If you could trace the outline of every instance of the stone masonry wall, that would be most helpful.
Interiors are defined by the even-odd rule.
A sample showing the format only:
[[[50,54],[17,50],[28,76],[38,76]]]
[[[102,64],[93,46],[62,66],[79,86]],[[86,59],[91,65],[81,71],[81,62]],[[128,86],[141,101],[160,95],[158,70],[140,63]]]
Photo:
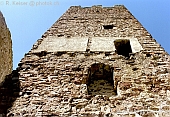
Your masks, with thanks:
[[[63,54],[55,53],[41,55],[31,54],[26,55],[24,59],[20,62],[18,67],[20,75],[19,80],[20,80],[21,88],[20,97],[16,99],[12,107],[9,111],[8,115],[21,116],[62,116],[66,117],[71,116],[82,116],[86,117],[95,116],[121,116],[125,117],[128,116],[137,117],[137,115],[153,117],[159,116],[160,117],[168,117],[169,115],[170,105],[169,101],[170,97],[170,84],[169,79],[170,75],[166,68],[169,68],[170,57],[167,55],[163,55],[147,57],[145,54],[139,53],[132,57],[136,59],[130,58],[132,59],[125,60],[123,56],[115,55],[109,55],[107,58],[104,53],[99,53],[97,54],[93,53],[89,55],[85,55],[80,53],[67,53]],[[93,96],[88,94],[87,86],[88,74],[88,70],[90,69],[91,65],[97,63],[103,63],[112,66],[114,69],[114,78],[116,81],[117,87],[117,95],[113,94],[112,96],[108,95],[99,95]],[[105,90],[108,90],[106,85]],[[96,89],[96,91],[100,89]]]
[[[9,29],[8,29],[6,24],[5,19],[0,11],[0,83],[4,80],[5,76],[11,73],[12,71],[12,44],[11,35]]]

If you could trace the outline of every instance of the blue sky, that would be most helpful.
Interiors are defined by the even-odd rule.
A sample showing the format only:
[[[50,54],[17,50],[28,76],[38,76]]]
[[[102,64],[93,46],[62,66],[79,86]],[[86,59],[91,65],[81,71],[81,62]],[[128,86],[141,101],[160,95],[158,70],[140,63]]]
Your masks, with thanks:
[[[170,0],[40,0],[4,0],[0,0],[0,8],[6,20],[7,25],[10,30],[12,35],[13,47],[13,68],[15,69],[20,61],[24,56],[24,54],[28,52],[32,47],[32,46],[41,36],[45,31],[49,29],[56,20],[71,6],[75,6],[80,5],[83,7],[97,5],[107,6],[111,7],[117,4],[122,4],[126,6],[129,10],[140,22],[151,34],[162,47],[170,54],[170,6]]]

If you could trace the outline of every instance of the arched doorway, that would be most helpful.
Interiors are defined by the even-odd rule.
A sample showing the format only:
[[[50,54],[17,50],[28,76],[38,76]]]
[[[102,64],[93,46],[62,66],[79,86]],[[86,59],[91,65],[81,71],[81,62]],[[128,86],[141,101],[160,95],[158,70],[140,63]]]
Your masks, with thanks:
[[[113,72],[113,68],[108,65],[106,65],[102,63],[96,63],[92,65],[91,64],[91,68],[90,66],[88,73],[89,71],[88,76],[89,78],[88,79],[87,86],[88,90],[88,94],[91,95],[95,96],[96,95],[104,95],[111,96],[116,94],[114,90]]]

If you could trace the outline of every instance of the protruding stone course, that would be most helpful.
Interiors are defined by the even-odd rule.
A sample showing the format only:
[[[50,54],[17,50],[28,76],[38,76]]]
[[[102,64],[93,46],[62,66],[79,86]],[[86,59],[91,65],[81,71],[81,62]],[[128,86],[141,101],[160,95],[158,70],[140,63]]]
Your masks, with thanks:
[[[127,40],[130,42],[129,45],[132,50],[131,53],[133,52],[134,53],[139,52],[143,49],[139,42],[137,38],[133,38],[125,37],[127,38],[113,37],[73,37],[67,38],[63,37],[52,36],[45,38],[44,38],[41,44],[37,47],[34,45],[32,52],[35,53],[42,52],[40,51],[55,52],[71,51],[73,52],[77,51],[78,52],[86,52],[87,50],[93,52],[97,51],[98,52],[115,52],[115,46],[116,46],[114,42],[117,40]],[[121,47],[126,50],[128,48],[125,48]]]
[[[40,116],[81,117],[107,117],[105,116],[114,117],[147,117],[168,117],[170,113],[170,57],[163,49],[131,14],[124,6],[118,5],[114,7],[108,7],[96,6],[85,8],[79,7],[81,6],[72,7],[51,27],[33,47],[33,49],[28,53],[25,56],[18,65],[20,86],[20,95],[9,110],[7,115],[20,116]],[[46,39],[53,37],[57,37],[52,41],[57,42],[55,39],[64,39],[75,38],[79,36],[83,38],[87,37],[86,51],[54,51],[49,51],[51,48],[42,49],[46,42]],[[98,37],[111,40],[113,38],[133,39],[134,43],[130,43],[132,53],[128,52],[128,57],[120,54],[116,52],[114,47],[109,51],[90,51],[90,48],[96,46],[93,38],[98,41]],[[107,25],[113,25],[112,29],[103,29]],[[55,43],[50,43],[52,48],[55,47]],[[68,45],[63,46],[67,49]],[[70,45],[74,45],[72,41]],[[107,46],[111,48],[111,44]]]
[[[5,19],[3,16],[1,10],[0,12],[0,83],[4,80],[5,76],[11,73],[12,71],[12,44],[11,35],[9,29],[8,29],[6,24]]]

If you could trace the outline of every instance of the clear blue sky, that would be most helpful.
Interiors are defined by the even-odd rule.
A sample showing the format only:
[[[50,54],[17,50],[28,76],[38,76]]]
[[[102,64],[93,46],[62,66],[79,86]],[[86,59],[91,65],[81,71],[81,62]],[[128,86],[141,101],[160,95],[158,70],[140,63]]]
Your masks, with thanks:
[[[140,22],[151,34],[162,47],[170,54],[170,0],[42,0],[42,2],[39,0],[0,0],[0,8],[6,20],[7,25],[10,30],[12,35],[13,47],[13,59],[14,69],[16,68],[19,62],[24,56],[24,54],[28,52],[32,47],[32,46],[41,36],[47,29],[49,29],[56,20],[71,6],[75,6],[80,5],[83,7],[87,6],[98,5],[109,6],[109,7],[113,6],[117,4],[122,4],[126,6],[130,11]],[[26,2],[22,5],[21,2]],[[43,2],[46,2],[45,5]]]

